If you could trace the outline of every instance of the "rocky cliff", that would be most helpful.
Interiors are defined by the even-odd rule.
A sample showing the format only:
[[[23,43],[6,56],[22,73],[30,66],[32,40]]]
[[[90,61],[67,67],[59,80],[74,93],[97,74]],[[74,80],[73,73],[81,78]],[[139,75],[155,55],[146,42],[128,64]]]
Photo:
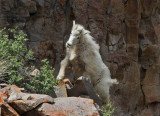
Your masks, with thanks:
[[[111,70],[112,78],[117,78],[120,84],[112,87],[110,91],[112,100],[116,109],[116,115],[131,115],[131,114],[139,116],[156,115],[156,116],[160,115],[160,65],[160,0],[0,0],[0,27],[13,27],[18,26],[18,28],[22,29],[27,33],[30,40],[28,43],[28,47],[34,51],[38,60],[44,57],[50,59],[50,63],[55,67],[55,74],[56,76],[59,69],[59,64],[65,54],[65,48],[64,46],[69,36],[72,25],[72,20],[76,20],[76,22],[82,24],[89,30],[90,30],[93,36],[100,45],[100,52],[105,63],[109,68]]]

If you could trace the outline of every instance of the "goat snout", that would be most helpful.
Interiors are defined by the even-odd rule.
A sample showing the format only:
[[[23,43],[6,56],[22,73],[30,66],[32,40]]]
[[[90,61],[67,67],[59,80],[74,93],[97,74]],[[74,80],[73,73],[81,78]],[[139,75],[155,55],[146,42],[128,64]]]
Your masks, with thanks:
[[[71,47],[71,44],[70,43],[66,43],[66,47]]]

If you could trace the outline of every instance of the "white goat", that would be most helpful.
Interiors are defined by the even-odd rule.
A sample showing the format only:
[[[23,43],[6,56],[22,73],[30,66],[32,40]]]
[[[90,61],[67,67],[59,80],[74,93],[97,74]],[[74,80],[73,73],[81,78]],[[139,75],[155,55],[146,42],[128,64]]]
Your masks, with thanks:
[[[80,71],[81,76],[83,76],[91,79],[91,83],[92,83],[96,91],[100,96],[102,98],[103,102],[107,102],[109,99],[109,89],[112,84],[118,84],[117,80],[115,79],[111,79],[110,72],[108,68],[103,62],[99,52],[99,45],[92,39],[95,39],[91,36],[89,31],[85,29],[82,25],[76,24],[75,25],[75,21],[73,21],[73,25],[69,40],[67,41],[66,46],[66,55],[64,60],[62,60],[61,65],[61,67],[59,73],[57,77],[59,80],[63,79],[65,74],[65,70],[69,62],[71,62],[73,63],[73,67],[78,64],[75,62],[82,62],[80,63],[84,64],[84,69],[73,68],[73,70],[76,69],[75,71]]]

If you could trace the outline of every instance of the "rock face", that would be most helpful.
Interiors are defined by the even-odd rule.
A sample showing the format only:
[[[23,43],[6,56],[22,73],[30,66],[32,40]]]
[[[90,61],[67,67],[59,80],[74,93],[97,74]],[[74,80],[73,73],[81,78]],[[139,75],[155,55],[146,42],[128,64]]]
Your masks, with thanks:
[[[109,68],[111,70],[112,78],[117,78],[120,84],[112,87],[110,92],[111,94],[111,98],[117,108],[117,115],[121,113],[125,114],[144,115],[148,112],[154,115],[154,110],[158,110],[160,100],[160,35],[160,0],[0,0],[0,25],[1,29],[3,26],[11,27],[17,26],[25,31],[30,39],[28,47],[34,51],[37,57],[37,59],[46,58],[50,59],[50,63],[55,67],[55,77],[59,69],[59,64],[65,54],[65,48],[64,46],[69,36],[72,25],[72,20],[76,20],[76,22],[81,24],[91,31],[92,35],[100,46],[100,52],[105,63]],[[144,110],[141,114],[136,114],[141,111]],[[156,115],[160,115],[158,111]]]

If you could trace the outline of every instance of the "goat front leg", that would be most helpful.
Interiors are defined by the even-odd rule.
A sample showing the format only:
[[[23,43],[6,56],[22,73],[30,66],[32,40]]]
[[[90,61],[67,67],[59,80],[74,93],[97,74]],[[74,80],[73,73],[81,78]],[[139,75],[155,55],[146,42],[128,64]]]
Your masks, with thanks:
[[[66,56],[65,59],[64,58],[61,62],[60,70],[59,73],[57,77],[58,80],[62,80],[63,79],[65,74],[65,70],[68,64],[69,60],[68,56]]]

